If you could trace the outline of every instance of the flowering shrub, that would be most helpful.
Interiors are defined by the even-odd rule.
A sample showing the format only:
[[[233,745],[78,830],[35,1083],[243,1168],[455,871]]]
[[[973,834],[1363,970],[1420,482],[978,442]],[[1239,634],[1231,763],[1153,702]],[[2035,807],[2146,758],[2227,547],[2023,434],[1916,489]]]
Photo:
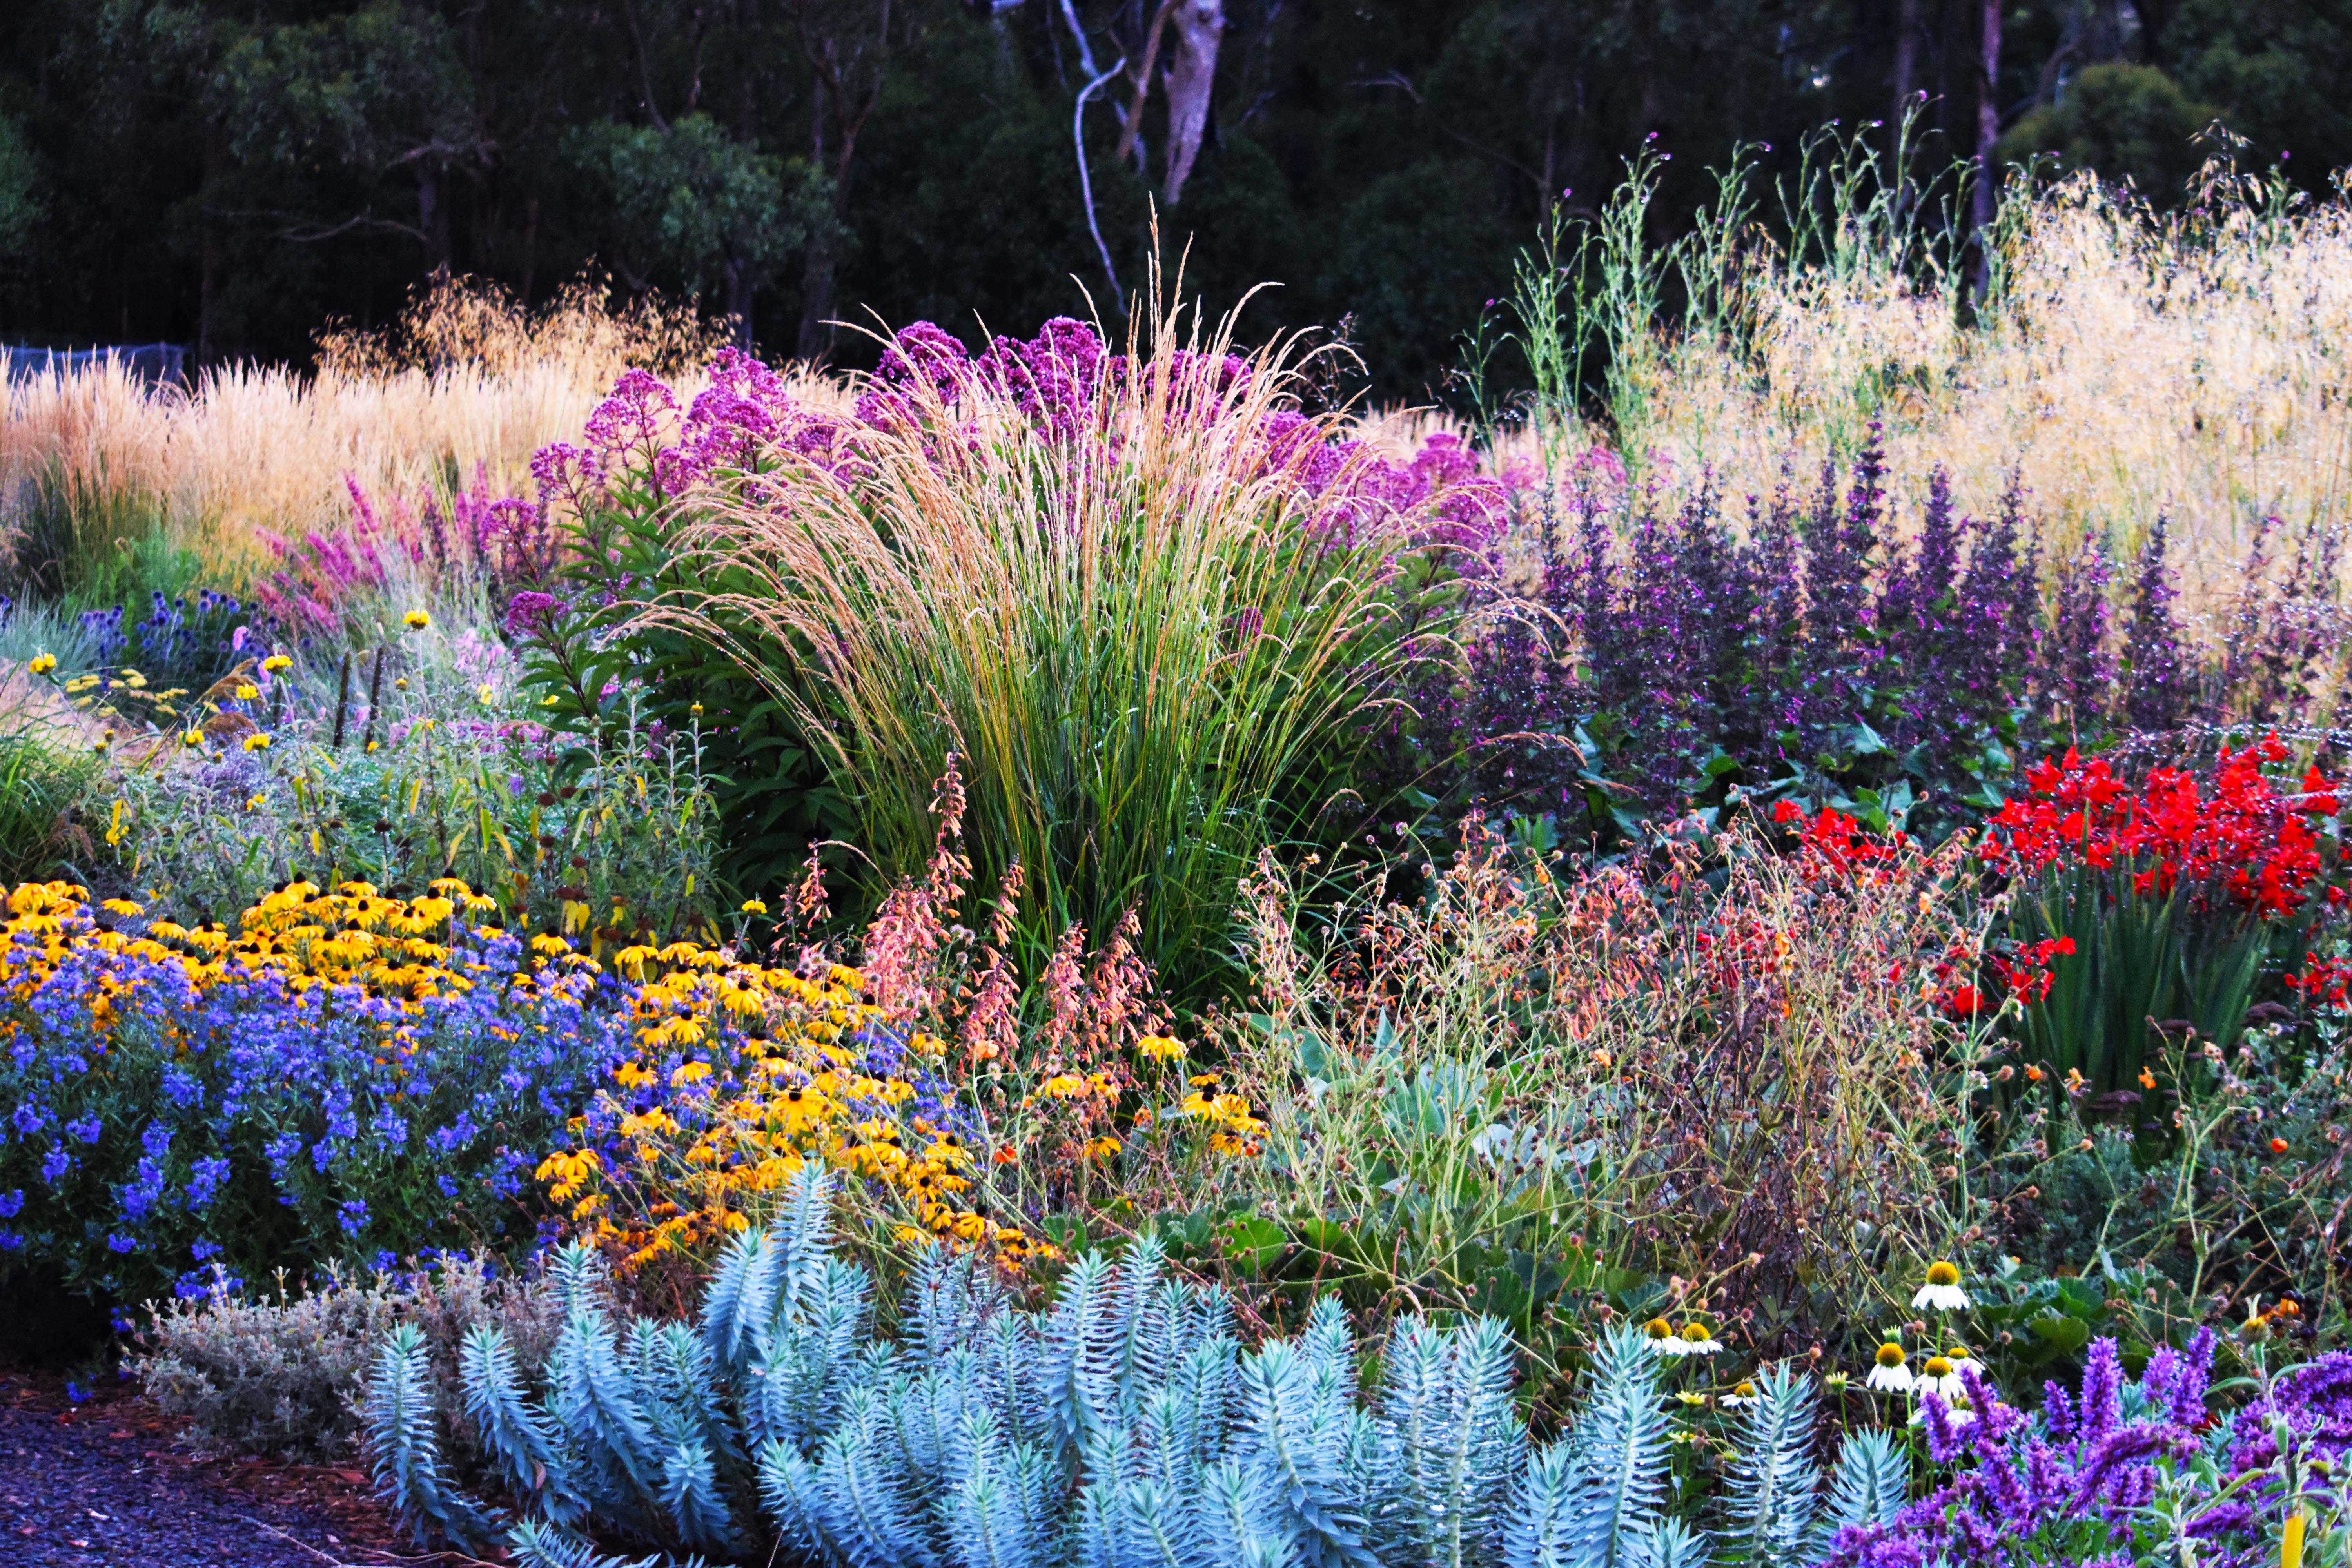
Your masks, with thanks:
[[[149,615],[127,620],[127,605],[82,612],[79,622],[96,664],[141,667],[170,685],[182,683],[199,688],[212,684],[237,660],[251,635],[247,610],[236,597],[206,588],[197,591],[193,605],[186,594],[169,596],[161,589],[152,590]]]
[[[55,1268],[71,1284],[131,1302],[172,1289],[202,1291],[218,1267],[245,1279],[337,1259],[362,1263],[431,1247],[520,1244],[534,1233],[525,1199],[541,1152],[591,1098],[599,1068],[626,1048],[627,1018],[613,1005],[613,983],[558,938],[524,939],[477,922],[488,900],[453,880],[415,900],[389,899],[357,882],[331,891],[296,882],[247,911],[238,931],[142,921],[137,906],[113,900],[93,908],[79,887],[23,884],[10,895],[0,954],[0,1100],[10,1107],[0,1157],[0,1243],[9,1262]]]
[[[69,678],[62,690],[128,738],[102,751],[89,809],[108,860],[98,872],[155,913],[191,922],[226,917],[305,874],[331,887],[351,879],[409,893],[443,876],[457,876],[496,900],[505,921],[524,929],[588,934],[591,946],[613,946],[648,931],[707,930],[717,910],[711,883],[719,823],[693,719],[682,734],[625,711],[609,734],[579,740],[555,732],[520,705],[509,656],[470,634],[435,647],[428,637],[376,655],[360,702],[341,706],[283,652],[250,658],[202,697],[150,686],[137,670]]]
[[[2331,904],[2344,901],[2344,889],[2324,882],[2325,847],[2310,819],[2333,817],[2342,809],[2336,788],[2315,765],[2305,769],[2299,792],[2283,794],[2263,768],[2288,760],[2290,750],[2273,734],[2245,749],[2220,748],[2209,793],[2188,770],[2154,768],[2136,793],[2102,757],[2085,760],[2073,748],[2060,761],[2037,763],[2025,772],[2026,789],[1989,819],[1988,865],[2011,875],[2032,875],[2061,866],[2126,870],[2136,894],[2166,897],[2186,882],[2200,910],[2223,903],[2263,916],[2289,917],[2302,912],[2316,882]]]
[[[1354,1310],[1488,1311],[1508,1321],[1538,1376],[1538,1403],[1557,1400],[1596,1318],[1707,1318],[1742,1353],[1771,1354],[1845,1342],[1885,1301],[1885,1278],[1939,1254],[1989,1212],[1968,1103],[1983,1030],[1955,1022],[1934,1000],[1934,964],[1970,933],[1955,886],[1967,871],[1960,852],[1901,845],[1855,877],[1820,855],[1769,856],[1749,826],[1667,853],[1653,877],[1623,862],[1566,875],[1472,819],[1451,866],[1425,865],[1412,898],[1377,879],[1333,915],[1309,914],[1271,857],[1252,880],[1245,914],[1254,998],[1227,1040],[1235,1084],[1265,1108],[1263,1155],[1193,1179],[1190,1201],[1231,1194],[1289,1247],[1280,1278],[1304,1290],[1337,1290]]]
[[[1427,638],[1412,699],[1420,721],[1401,728],[1390,771],[1443,795],[1554,818],[1570,838],[1629,837],[1640,818],[1719,809],[1732,797],[1801,796],[1858,818],[1875,832],[1906,824],[1933,840],[2000,806],[2021,747],[2162,742],[2191,724],[2298,724],[2321,699],[2335,628],[2336,552],[2314,527],[2281,578],[2270,554],[2276,519],[2261,525],[2217,646],[2199,647],[2183,629],[2166,526],[2158,518],[2126,574],[2093,542],[2066,556],[2051,550],[2014,485],[1991,519],[1960,517],[1945,472],[1932,474],[1914,528],[1896,528],[1875,425],[1844,479],[1826,462],[1809,497],[1786,468],[1769,497],[1748,496],[1743,526],[1732,526],[1710,479],[1688,486],[1677,509],[1662,485],[1630,490],[1598,464],[1573,464],[1538,519],[1453,554],[1463,619],[1447,639]]]
[[[975,1148],[961,1129],[973,1123],[944,1081],[917,1064],[944,1062],[943,1042],[890,1028],[889,1014],[861,1000],[865,977],[838,967],[809,979],[789,971],[734,963],[727,954],[684,943],[625,949],[614,962],[626,972],[672,965],[636,992],[637,1053],[614,1070],[613,1084],[579,1124],[583,1145],[550,1155],[537,1172],[574,1223],[620,1251],[626,1267],[642,1267],[670,1252],[704,1256],[734,1231],[761,1222],[803,1165],[814,1161],[859,1176],[892,1195],[914,1236],[935,1235],[985,1247],[1011,1263],[1048,1248],[972,1206]]]
[[[485,469],[478,464],[469,484],[450,489],[446,501],[429,487],[413,505],[402,498],[373,499],[347,473],[343,484],[352,502],[348,516],[328,529],[309,531],[298,539],[266,536],[276,566],[257,579],[253,592],[257,610],[276,637],[292,647],[318,641],[336,649],[387,616],[389,599],[404,586],[420,585],[446,590],[473,582],[497,605],[545,579],[553,569],[558,544],[543,510],[524,500],[494,494]]]
[[[1021,980],[1009,957],[1010,889],[1001,889],[985,948],[953,921],[971,872],[958,845],[964,805],[954,767],[940,781],[935,855],[925,879],[895,889],[866,931],[862,967],[852,969],[806,947],[793,968],[764,966],[687,942],[627,947],[612,956],[615,969],[633,982],[634,1048],[573,1128],[580,1137],[538,1168],[551,1197],[633,1269],[670,1256],[704,1259],[734,1232],[767,1224],[786,1187],[810,1163],[854,1175],[903,1243],[936,1237],[984,1249],[1006,1263],[1058,1255],[1032,1231],[1050,1212],[1082,1205],[1120,1162],[1139,1165],[1179,1148],[1220,1160],[1255,1157],[1265,1128],[1242,1096],[1218,1089],[1217,1074],[1194,1074],[1179,1088],[1183,1046],[1168,1035],[1127,924],[1087,963],[1083,931],[1067,931],[1034,985],[1040,1016],[1024,1025]],[[823,896],[814,870],[794,896],[804,910]]]
[[[1829,465],[1809,501],[1785,480],[1735,531],[1703,483],[1671,518],[1660,514],[1656,489],[1628,492],[1583,467],[1528,535],[1459,554],[1465,595],[1464,656],[1424,659],[1402,766],[1514,808],[1609,837],[1631,832],[1639,816],[1721,804],[1727,789],[1811,795],[1882,832],[1916,810],[1933,836],[1964,811],[1993,805],[2011,743],[2050,701],[2036,647],[2065,641],[2043,634],[2035,555],[2019,499],[1989,522],[1958,518],[1942,476],[1935,479],[1914,545],[1905,548],[1890,528],[1875,437],[1856,458],[1844,493]]]

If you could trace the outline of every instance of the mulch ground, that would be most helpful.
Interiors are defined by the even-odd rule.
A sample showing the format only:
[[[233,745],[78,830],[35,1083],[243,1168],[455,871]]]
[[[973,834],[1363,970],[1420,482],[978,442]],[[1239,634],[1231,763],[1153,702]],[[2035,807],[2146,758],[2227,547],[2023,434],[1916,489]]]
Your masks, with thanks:
[[[79,1404],[68,1399],[61,1375],[0,1373],[0,1564],[26,1568],[388,1568],[400,1563],[419,1567],[461,1560],[402,1555],[385,1510],[361,1471],[200,1455],[178,1442],[175,1431],[129,1384],[103,1389]]]

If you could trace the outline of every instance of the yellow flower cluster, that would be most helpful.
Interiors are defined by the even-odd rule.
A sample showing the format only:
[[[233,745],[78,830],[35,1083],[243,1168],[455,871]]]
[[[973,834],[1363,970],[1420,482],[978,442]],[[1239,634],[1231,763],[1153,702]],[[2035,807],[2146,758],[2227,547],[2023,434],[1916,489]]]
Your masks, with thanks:
[[[638,1058],[617,1068],[609,1123],[634,1156],[635,1170],[614,1173],[589,1148],[551,1154],[537,1171],[551,1198],[623,1253],[628,1268],[641,1267],[667,1253],[693,1253],[748,1224],[809,1160],[866,1178],[898,1199],[914,1223],[901,1232],[982,1247],[1011,1263],[1053,1251],[1017,1228],[990,1220],[972,1205],[972,1152],[959,1136],[906,1110],[917,1089],[906,1080],[867,1073],[856,1035],[883,1029],[888,1016],[863,1000],[864,976],[842,965],[816,977],[741,963],[729,952],[679,941],[664,947],[631,946],[613,956],[617,971],[641,983],[635,1000]],[[912,1057],[936,1061],[945,1058],[945,1043],[919,1034],[908,1043]],[[656,1064],[698,1047],[721,1059],[686,1059],[662,1075]]]
[[[307,881],[297,881],[268,896],[241,917],[242,936],[233,941],[216,928],[188,931],[162,921],[149,928],[151,936],[179,942],[257,972],[282,972],[290,989],[357,983],[387,995],[413,999],[471,990],[474,978],[450,967],[453,954],[446,940],[460,911],[477,917],[496,910],[496,901],[455,879],[442,879],[422,899],[404,900],[383,896],[370,883],[345,881],[330,893]],[[588,959],[565,950],[556,957],[584,966]],[[476,927],[480,936],[495,937],[496,927]]]
[[[158,920],[136,933],[100,921],[134,921],[145,913],[137,902],[109,898],[92,909],[89,889],[63,881],[20,884],[7,894],[5,922],[0,922],[0,998],[27,998],[72,952],[94,951],[177,969],[200,991],[231,979],[277,974],[291,993],[354,983],[412,1011],[424,997],[464,992],[477,984],[467,964],[454,967],[447,939],[461,910],[476,915],[496,906],[457,879],[443,879],[425,897],[411,900],[383,897],[371,885],[350,881],[330,893],[309,882],[295,882],[244,912],[236,936],[218,924],[191,928]],[[102,1030],[114,1021],[114,997],[142,983],[141,963],[99,972],[91,1016]],[[564,960],[579,966],[590,962],[558,943]],[[0,1022],[0,1039],[16,1026]],[[496,937],[496,928],[481,927],[478,934]]]
[[[89,949],[164,963],[190,964],[186,957],[157,942],[98,926],[90,916],[88,889],[62,881],[19,884],[6,895],[6,921],[0,922],[0,999],[25,1000],[75,951]],[[94,993],[89,1005],[94,1021],[102,1031],[115,1021],[117,998],[138,980],[121,978],[109,969],[94,976]],[[103,908],[116,914],[138,914],[138,906],[110,900]],[[0,1042],[13,1038],[19,1026],[16,1020],[0,1020]]]
[[[1240,1157],[1256,1155],[1262,1150],[1266,1123],[1252,1115],[1246,1099],[1232,1092],[1213,1092],[1220,1080],[1215,1073],[1196,1075],[1190,1080],[1191,1090],[1178,1107],[1178,1115],[1203,1121],[1213,1128],[1209,1143],[1217,1152]]]

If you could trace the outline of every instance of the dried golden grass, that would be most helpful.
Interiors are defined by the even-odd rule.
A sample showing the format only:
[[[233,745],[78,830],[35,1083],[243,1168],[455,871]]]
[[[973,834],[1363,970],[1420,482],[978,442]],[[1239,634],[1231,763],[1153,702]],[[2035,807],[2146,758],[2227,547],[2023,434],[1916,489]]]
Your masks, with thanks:
[[[528,460],[541,445],[577,436],[591,409],[625,368],[642,363],[673,375],[683,402],[700,389],[699,367],[718,342],[687,313],[655,303],[615,306],[584,282],[541,310],[527,310],[493,290],[459,281],[429,289],[389,331],[328,333],[316,374],[239,363],[205,374],[192,391],[149,392],[115,365],[10,382],[0,395],[0,499],[47,477],[63,477],[80,495],[152,497],[161,502],[167,526],[226,582],[268,558],[264,534],[293,536],[333,524],[349,510],[347,477],[373,495],[404,494],[482,476],[504,493],[529,493]],[[796,376],[796,392],[822,406],[845,405],[847,391],[832,378],[810,372]]]
[[[1935,466],[1948,468],[1962,509],[1989,516],[2015,473],[2059,554],[2095,536],[2120,559],[2137,548],[2158,514],[2169,516],[2191,612],[2221,610],[2263,516],[2278,515],[2290,531],[2341,523],[2352,477],[2352,388],[2340,349],[2352,331],[2352,205],[2341,196],[2289,208],[2274,190],[2214,166],[2189,211],[2164,216],[2084,174],[2037,192],[2014,187],[2006,196],[2003,282],[1984,318],[1963,326],[1949,279],[1918,282],[1858,232],[1832,266],[1793,266],[1771,245],[1750,247],[1728,261],[1738,342],[1663,334],[1647,353],[1625,356],[1636,383],[1618,405],[1641,410],[1643,428],[1630,436],[1595,421],[1566,447],[1627,447],[1628,467],[1673,493],[1709,472],[1730,498],[1769,494],[1785,462],[1806,482],[1826,457],[1852,458],[1874,416],[1882,418],[1899,527],[1913,519]],[[1354,434],[1399,457],[1440,430],[1469,435],[1466,425],[1439,410],[1381,407],[1362,413]],[[1487,467],[1499,473],[1541,467],[1534,435],[1523,423],[1496,432]]]
[[[2192,604],[2231,585],[2258,518],[2275,513],[2293,527],[2341,521],[2352,428],[2341,347],[2352,327],[2352,207],[2338,197],[2287,212],[2263,189],[2215,174],[2190,212],[2161,216],[2084,174],[2032,195],[2013,194],[2004,284],[1985,321],[1962,328],[1944,293],[1913,290],[1892,267],[1793,270],[1769,256],[1751,260],[1742,280],[1747,350],[1686,341],[1667,345],[1646,375],[1651,465],[1686,479],[1710,467],[1731,495],[1768,492],[1784,459],[1804,471],[1832,449],[1851,454],[1874,414],[1883,416],[1897,491],[1916,500],[1935,465],[1948,467],[1962,507],[1984,515],[2017,472],[2061,549],[2089,534],[2120,553],[2135,548],[2159,512],[2171,516]]]

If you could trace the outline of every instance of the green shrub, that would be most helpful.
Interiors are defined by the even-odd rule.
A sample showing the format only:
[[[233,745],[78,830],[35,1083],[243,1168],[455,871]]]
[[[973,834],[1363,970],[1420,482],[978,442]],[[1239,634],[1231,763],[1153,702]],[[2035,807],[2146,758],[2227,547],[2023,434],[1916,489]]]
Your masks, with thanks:
[[[71,863],[88,864],[93,846],[86,829],[74,817],[99,771],[96,754],[54,727],[36,722],[0,731],[0,885],[56,878]],[[12,721],[0,714],[0,724]]]
[[[1989,1042],[1942,1014],[1929,994],[1936,958],[1961,936],[1957,858],[1911,852],[1883,879],[1849,877],[1810,857],[1776,858],[1746,831],[1673,854],[1654,877],[1622,865],[1563,877],[1473,822],[1451,867],[1427,867],[1417,900],[1392,899],[1380,881],[1323,924],[1268,860],[1252,880],[1244,918],[1256,1007],[1226,1035],[1234,1086],[1265,1110],[1263,1156],[1230,1163],[1213,1194],[1252,1212],[1286,1258],[1280,1278],[1339,1292],[1354,1306],[1497,1314],[1519,1333],[1542,1398],[1567,1372],[1595,1311],[1664,1311],[1670,1279],[1685,1282],[1680,1310],[1749,1314],[1743,1333],[1763,1353],[1846,1342],[1983,1217],[1979,1150],[1966,1145],[1967,1057]]]
[[[229,922],[268,891],[300,876],[330,888],[350,879],[411,895],[448,876],[496,899],[509,923],[530,930],[625,935],[709,931],[719,909],[712,875],[718,826],[697,728],[659,729],[624,702],[609,731],[581,742],[548,729],[518,685],[512,658],[500,645],[472,631],[447,636],[436,625],[351,662],[283,671],[276,680],[250,668],[202,708],[180,713],[169,735],[118,747],[94,802],[121,882],[154,912]],[[179,721],[200,725],[202,744],[183,745]],[[250,679],[253,698],[236,696],[238,681]],[[96,693],[120,704],[121,689]]]
[[[167,594],[180,592],[195,574],[194,556],[166,538],[169,507],[162,496],[107,481],[102,469],[95,476],[68,472],[62,460],[56,460],[18,488],[0,537],[7,551],[0,578],[21,596],[61,599],[82,608],[145,596],[150,587],[163,587]]]

